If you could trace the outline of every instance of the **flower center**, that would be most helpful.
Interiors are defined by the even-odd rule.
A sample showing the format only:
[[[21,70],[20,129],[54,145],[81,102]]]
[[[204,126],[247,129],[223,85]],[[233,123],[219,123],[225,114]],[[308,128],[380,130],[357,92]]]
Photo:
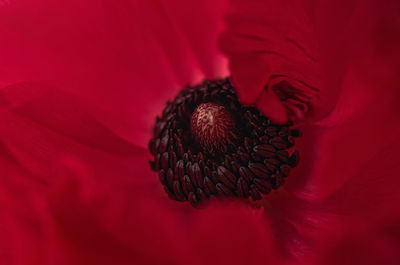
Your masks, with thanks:
[[[235,124],[233,119],[229,112],[224,107],[217,104],[208,102],[210,103],[203,103],[197,106],[191,117],[191,129],[194,139],[200,144],[204,151],[211,153],[216,149],[216,151],[225,152],[227,151],[227,147],[231,141],[231,137],[234,137],[234,130]]]
[[[166,106],[161,116],[157,117],[153,130],[153,137],[149,143],[149,149],[154,158],[150,163],[152,169],[158,173],[160,181],[169,197],[178,201],[188,201],[197,208],[201,203],[213,198],[236,197],[245,200],[260,200],[262,196],[283,185],[289,174],[291,168],[295,167],[298,161],[298,152],[292,148],[294,144],[294,138],[300,135],[299,131],[290,129],[290,124],[279,125],[274,123],[253,107],[241,106],[229,78],[212,81],[205,81],[195,86],[189,86],[181,90],[172,102],[168,101]]]

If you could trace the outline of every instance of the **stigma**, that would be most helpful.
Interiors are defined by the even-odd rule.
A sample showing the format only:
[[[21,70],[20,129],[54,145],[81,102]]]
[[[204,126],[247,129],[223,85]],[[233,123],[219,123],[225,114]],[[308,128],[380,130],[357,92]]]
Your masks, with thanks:
[[[191,132],[195,141],[197,141],[205,152],[211,153],[216,152],[227,152],[228,146],[232,145],[232,141],[235,137],[235,123],[230,113],[222,106],[211,102],[203,103],[197,106],[191,117]]]

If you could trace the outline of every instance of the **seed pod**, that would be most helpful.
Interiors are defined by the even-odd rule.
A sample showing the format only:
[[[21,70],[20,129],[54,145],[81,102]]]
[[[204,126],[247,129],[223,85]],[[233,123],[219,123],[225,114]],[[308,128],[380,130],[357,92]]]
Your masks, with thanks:
[[[276,136],[277,134],[277,128],[273,126],[268,127],[267,129],[265,129],[264,133],[269,136],[272,137]]]
[[[153,167],[155,171],[159,171],[160,169],[160,165],[161,155],[159,152],[154,158],[154,160]]]
[[[178,199],[179,200],[183,201],[187,199],[186,198],[185,195],[184,195],[179,182],[178,181],[174,181],[173,186],[173,190],[174,194]]]
[[[159,138],[152,138],[149,143],[149,148],[150,152],[153,156],[157,154],[158,146],[160,142]],[[157,143],[158,140],[158,145]]]
[[[253,151],[257,154],[263,157],[274,157],[275,155],[276,150],[275,149],[273,146],[266,144],[261,144],[253,147]]]
[[[283,127],[279,130],[279,134],[278,135],[282,137],[287,136],[288,136],[290,131],[288,127]]]
[[[210,171],[209,167],[205,166],[203,170],[204,174],[204,177],[210,177],[211,175],[211,169]]]
[[[246,198],[249,196],[248,185],[244,179],[243,178],[239,178],[237,184],[237,192],[239,197]]]
[[[263,156],[262,156],[258,154],[253,152],[252,154],[251,152],[251,158],[255,161],[259,161],[263,160]]]
[[[289,175],[290,171],[290,166],[285,164],[282,164],[280,167],[280,172],[284,175],[282,176],[287,177]]]
[[[167,152],[164,152],[161,158],[161,165],[162,169],[166,170],[165,171],[169,169],[169,156]]]
[[[232,171],[236,173],[237,171],[238,173],[238,171],[240,167],[240,166],[237,162],[233,161],[232,160],[231,165]]]
[[[177,201],[182,201],[176,197],[174,193],[170,191],[170,189],[166,186],[164,184],[164,189],[168,196],[170,198]]]
[[[277,169],[277,164],[274,164],[274,160],[270,160],[272,161],[271,163],[269,159],[265,159],[264,162],[265,167],[267,168],[269,172],[275,172]]]
[[[183,158],[184,162],[187,163],[189,162],[189,157],[187,153],[184,153]]]
[[[250,138],[246,137],[244,139],[244,146],[246,150],[248,153],[250,152],[252,148],[251,146],[251,142]]]
[[[236,177],[227,169],[221,166],[217,168],[218,180],[231,189],[233,189],[235,185],[236,179]]]
[[[290,147],[294,145],[294,138],[292,136],[288,136],[287,138],[288,146],[290,146]]]
[[[264,179],[268,179],[271,173],[263,164],[257,163],[249,163],[249,168],[254,174],[260,178]]]
[[[219,182],[218,181],[218,175],[216,171],[212,171],[211,176],[212,181],[215,183]]]
[[[283,150],[281,150],[277,152],[277,158],[284,163],[288,163],[289,159],[289,155],[287,151]]]
[[[196,186],[201,187],[202,187],[202,174],[198,163],[194,163],[192,167],[194,172],[194,175]]]
[[[165,185],[167,183],[166,178],[166,176],[164,170],[160,170],[159,172],[159,176],[158,174],[160,182]]]
[[[158,122],[153,128],[153,137],[158,137],[163,130],[164,130],[166,123],[167,122]]]
[[[253,181],[254,184],[258,190],[264,194],[268,194],[271,191],[270,182],[269,182],[266,180],[261,179],[257,178],[256,177]]]
[[[250,188],[250,189],[249,193],[252,198],[254,201],[259,200],[262,198],[262,197],[257,188],[255,185],[251,185]]]
[[[232,160],[231,160],[230,156],[226,155],[225,154],[225,159],[224,164],[225,168],[230,168],[230,164]]]
[[[177,160],[177,157],[175,153],[172,148],[170,148],[169,155],[169,160],[170,164],[169,165],[170,168],[174,168],[176,164]]]
[[[205,193],[201,188],[197,188],[196,190],[196,194],[199,200],[200,201],[204,201],[207,197]]]
[[[184,192],[188,197],[189,195],[189,193],[194,191],[194,188],[190,179],[188,175],[184,175],[183,177],[182,186]]]
[[[290,157],[289,162],[289,164],[292,168],[297,166],[299,159],[299,154],[297,150],[294,150],[294,151]]]
[[[268,127],[271,123],[272,122],[268,119],[267,119],[263,121],[262,124],[263,126]]]
[[[246,167],[240,167],[239,171],[240,177],[244,179],[248,183],[250,183],[254,177],[254,174]]]
[[[270,137],[266,135],[262,136],[259,138],[259,140],[260,142],[266,144],[270,143],[269,142]]]
[[[217,183],[216,186],[217,191],[218,195],[223,196],[231,196],[232,194],[232,193],[225,185],[221,183]]]
[[[179,178],[180,179],[182,178],[185,172],[184,160],[183,162],[183,160],[179,160],[176,164],[175,169],[175,173]]]
[[[198,205],[198,201],[196,196],[194,192],[190,192],[192,193],[189,193],[188,198],[189,201],[192,206],[196,208]]]
[[[169,135],[167,132],[161,139],[159,147],[159,151],[160,153],[164,153],[167,149],[169,141]]]
[[[238,155],[241,161],[241,162],[246,163],[249,161],[250,157],[240,146],[239,149],[237,152]]]
[[[272,189],[277,189],[284,184],[285,181],[284,178],[281,174],[277,174],[274,178],[271,179],[271,185]]]
[[[205,177],[204,180],[204,191],[209,195],[215,194],[217,191],[215,186],[213,182],[207,177]]]
[[[278,137],[274,137],[269,140],[269,143],[273,146],[278,149],[286,149],[288,147],[288,143],[284,141],[281,137],[277,136]]]
[[[173,185],[174,180],[176,179],[172,170],[173,169],[168,169],[167,173],[166,174],[166,178],[168,185],[172,187]]]
[[[177,143],[177,150],[179,157],[184,157],[184,155],[185,155],[183,146],[180,142],[178,145]],[[188,160],[188,157],[185,159]],[[187,157],[187,154],[186,155]]]

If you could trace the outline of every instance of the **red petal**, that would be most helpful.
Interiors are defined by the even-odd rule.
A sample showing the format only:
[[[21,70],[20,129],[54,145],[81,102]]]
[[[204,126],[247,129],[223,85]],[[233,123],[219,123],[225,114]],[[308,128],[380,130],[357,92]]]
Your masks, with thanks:
[[[400,83],[393,79],[389,79],[391,82],[384,85],[380,83],[373,85],[370,79],[370,86],[366,83],[360,84],[363,88],[367,88],[374,92],[369,105],[357,110],[345,108],[343,112],[338,109],[332,117],[331,122],[335,121],[336,126],[321,129],[317,139],[313,168],[310,174],[310,180],[306,188],[320,199],[329,197],[327,204],[339,211],[343,211],[353,214],[364,214],[377,216],[387,211],[399,210],[397,204],[392,202],[399,201],[397,189],[400,183],[397,176],[400,172],[398,150],[400,143],[400,132],[399,119],[400,111],[397,101],[399,94],[396,84]],[[378,88],[382,88],[387,93],[381,96]],[[361,77],[352,75],[352,79],[356,80]]]
[[[151,171],[148,164],[148,151],[134,146],[118,137],[86,112],[86,108],[74,97],[64,92],[40,85],[20,84],[1,90],[5,102],[0,108],[0,158],[1,180],[0,200],[2,207],[2,241],[7,242],[6,258],[18,264],[110,264],[114,262],[121,264],[146,264],[149,260],[156,263],[165,258],[176,265],[174,251],[165,247],[174,245],[167,220],[172,220],[174,216],[167,218],[165,214],[173,215],[174,209],[162,206],[163,202],[170,203],[158,182],[157,178]],[[153,238],[157,236],[161,238],[159,248],[159,256],[153,256]],[[147,197],[151,197],[150,202],[142,199]],[[160,216],[167,219],[160,223]],[[139,211],[142,218],[136,218]]]
[[[325,198],[337,190],[346,183],[339,193],[331,198],[329,203],[334,207],[344,208],[350,211],[367,213],[370,207],[382,212],[396,210],[396,204],[386,202],[399,200],[394,190],[398,182],[396,177],[400,169],[395,165],[399,163],[398,156],[396,152],[400,136],[399,117],[400,111],[397,100],[399,96],[398,54],[400,49],[390,48],[391,43],[399,41],[397,37],[400,30],[400,25],[397,21],[400,4],[394,1],[385,6],[372,2],[365,5],[350,6],[357,16],[352,17],[352,25],[360,27],[351,30],[358,32],[353,39],[358,41],[350,46],[353,53],[351,60],[347,60],[347,67],[342,80],[342,91],[334,111],[327,118],[317,124],[323,127],[317,130],[316,153],[318,158],[313,161],[315,166],[310,175],[314,179],[309,184],[308,188]],[[385,32],[384,39],[381,32]],[[382,44],[388,47],[383,49]],[[370,201],[376,202],[371,205]],[[343,202],[348,199],[348,203]]]
[[[400,29],[398,18],[399,5],[394,1],[386,6],[372,1],[366,4],[355,2],[346,3],[325,1],[321,2],[291,1],[234,1],[227,17],[227,30],[221,40],[223,49],[230,57],[232,76],[237,85],[240,98],[247,104],[256,104],[264,112],[278,121],[283,121],[290,116],[290,110],[295,113],[320,119],[327,116],[315,126],[303,126],[305,137],[299,140],[301,163],[288,180],[288,188],[298,194],[304,192],[304,188],[319,199],[325,198],[337,190],[350,178],[362,180],[364,178],[371,179],[368,190],[379,185],[361,171],[366,167],[372,170],[388,166],[388,162],[379,155],[387,146],[396,142],[399,136],[399,109],[395,99],[399,97],[398,59],[399,45],[395,47],[390,43],[398,43],[398,33]],[[288,99],[282,102],[279,89],[274,90],[268,80],[279,78],[291,83],[302,74],[305,82],[321,91],[316,95],[319,100],[304,106]],[[390,183],[397,183],[392,177],[398,173],[398,169],[392,167],[391,174],[381,173],[378,178],[388,184],[381,190],[392,194]],[[399,162],[391,148],[388,153],[393,164]],[[309,89],[300,85],[296,94]],[[351,188],[347,198],[351,203]],[[361,186],[348,184],[356,189]],[[368,198],[367,193],[359,198]],[[299,44],[305,49],[300,49],[295,43]],[[281,57],[291,59],[284,61]],[[397,198],[390,195],[393,200]]]
[[[243,205],[224,205],[221,207],[212,207],[203,212],[196,213],[196,218],[188,228],[190,232],[191,255],[188,264],[258,264],[267,262],[273,264],[279,264],[279,257],[274,241],[273,228],[266,224],[262,218],[258,218],[257,214],[251,212],[251,210]]]
[[[379,223],[369,223],[367,219],[348,222],[343,227],[331,229],[330,233],[320,233],[318,241],[319,243],[318,248],[314,256],[313,262],[307,261],[303,264],[326,265],[345,264],[343,265],[360,264],[372,265],[379,264],[399,264],[400,260],[399,249],[400,245],[399,228],[398,218],[393,215],[390,219]]]
[[[333,109],[340,93],[346,93],[343,86],[348,71],[354,68],[368,70],[368,75],[380,75],[384,72],[394,72],[398,65],[399,54],[398,35],[400,28],[398,21],[399,4],[394,1],[382,6],[378,1],[370,1],[366,4],[357,2],[325,1],[253,1],[233,1],[226,20],[227,28],[221,40],[222,49],[229,57],[233,80],[237,86],[239,95],[243,103],[254,105],[279,123],[289,119],[320,119],[327,116]],[[365,93],[362,88],[358,93]],[[292,86],[284,85],[288,83]]]
[[[25,0],[21,1],[8,1],[0,5],[0,39],[1,47],[0,56],[3,60],[0,64],[1,86],[23,81],[37,80],[61,87],[80,97],[88,104],[95,114],[119,134],[137,144],[145,146],[156,115],[160,113],[166,101],[175,95],[178,89],[190,82],[197,82],[205,76],[210,77],[226,74],[222,56],[216,49],[216,36],[220,28],[218,22],[223,10],[223,1],[213,1],[214,9],[207,9],[207,3],[195,4],[177,0],[166,3],[159,1],[126,1],[122,2],[108,1],[100,3],[96,1],[73,1],[58,3],[46,0],[35,1]],[[178,16],[175,6],[179,6],[179,14],[185,14]]]
[[[109,163],[102,163],[96,165],[99,171],[90,173],[102,175],[117,171],[126,176],[133,174],[126,171],[130,158],[136,151],[134,146],[117,136],[99,121],[93,118],[82,103],[68,93],[38,84],[23,83],[8,87],[0,91],[7,102],[0,110],[0,139],[10,153],[26,170],[48,182],[53,180],[54,174],[59,168],[63,160],[75,157],[94,164],[99,159],[106,161],[110,159]],[[118,163],[119,167],[107,167],[111,163]]]
[[[278,258],[270,229],[259,216],[254,216],[249,209],[241,205],[220,205],[203,212],[168,199],[161,186],[156,175],[148,165],[149,151],[131,145],[113,134],[101,123],[92,117],[74,96],[59,90],[37,84],[24,83],[2,89],[0,139],[0,167],[5,175],[1,175],[0,200],[5,217],[1,219],[6,231],[1,237],[8,239],[11,251],[8,258],[24,264],[113,264],[187,264],[195,262],[200,264],[210,258],[210,265],[225,259],[232,264],[241,264],[245,261],[255,265],[265,260],[274,261]],[[235,256],[230,252],[235,247]],[[212,244],[213,252],[208,248]]]
[[[266,114],[277,122],[283,122],[289,119],[299,119],[298,115],[309,115],[306,110],[298,109],[297,103],[310,105],[320,98],[323,89],[320,56],[312,15],[309,12],[308,7],[301,2],[263,1],[256,1],[238,1],[232,2],[232,6],[227,16],[227,29],[221,40],[222,49],[229,57],[232,76],[242,102],[246,104],[256,105]],[[281,81],[288,82],[299,90],[293,93],[281,87]],[[286,93],[285,99],[282,99],[282,93]]]

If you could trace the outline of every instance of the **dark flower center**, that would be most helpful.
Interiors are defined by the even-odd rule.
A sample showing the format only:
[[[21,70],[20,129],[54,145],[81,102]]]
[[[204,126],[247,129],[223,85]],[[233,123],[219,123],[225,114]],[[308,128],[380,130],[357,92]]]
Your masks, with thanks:
[[[207,81],[195,86],[189,86],[182,90],[172,102],[168,102],[161,116],[156,118],[156,123],[153,129],[153,137],[149,143],[149,148],[154,158],[150,163],[153,170],[158,172],[160,180],[169,196],[177,201],[189,201],[193,206],[212,198],[231,197],[235,196],[244,199],[260,200],[263,194],[268,194],[272,189],[276,189],[282,185],[291,168],[296,166],[298,159],[298,152],[292,150],[294,143],[294,137],[299,136],[300,132],[289,128],[290,124],[281,125],[275,124],[253,107],[247,107],[240,104],[229,79],[222,80]]]

